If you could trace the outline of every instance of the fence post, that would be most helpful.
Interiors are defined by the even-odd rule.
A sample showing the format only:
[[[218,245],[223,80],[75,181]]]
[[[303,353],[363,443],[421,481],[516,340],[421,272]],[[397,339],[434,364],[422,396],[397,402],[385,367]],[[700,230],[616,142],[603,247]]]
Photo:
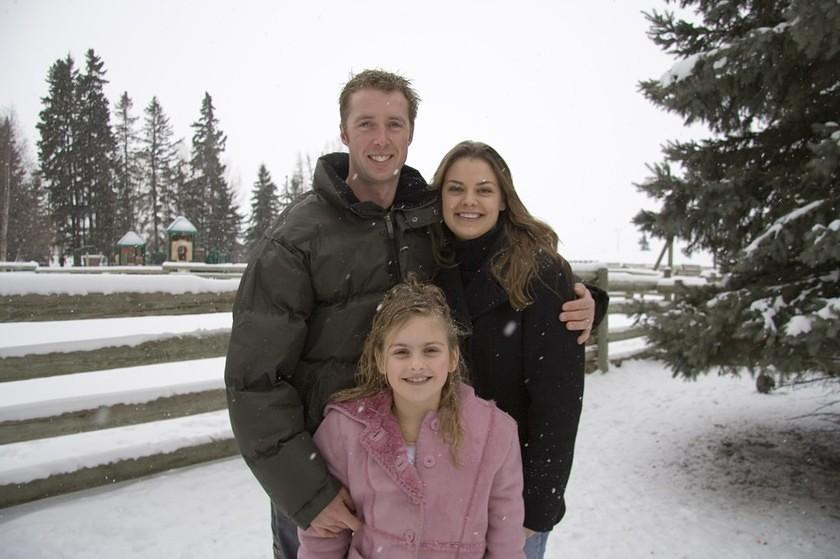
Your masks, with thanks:
[[[607,372],[609,368],[609,350],[608,346],[609,328],[608,321],[609,313],[607,312],[597,329],[595,336],[597,347],[597,366],[603,372]],[[608,268],[604,267],[597,269],[595,285],[608,292],[609,290]]]
[[[673,289],[673,295],[671,299],[670,299],[672,303],[676,303],[677,301],[677,291],[683,287],[685,282],[681,279],[676,279],[674,280]]]
[[[663,270],[663,277],[667,279],[672,277],[673,269],[670,265]],[[664,294],[663,299],[666,302],[671,302],[673,297],[671,291]]]

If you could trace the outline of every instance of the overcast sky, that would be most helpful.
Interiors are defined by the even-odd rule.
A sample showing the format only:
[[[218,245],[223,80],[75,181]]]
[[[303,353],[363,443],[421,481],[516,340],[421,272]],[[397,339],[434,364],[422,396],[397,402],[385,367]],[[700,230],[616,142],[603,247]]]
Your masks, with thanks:
[[[225,158],[230,178],[239,189],[241,206],[247,207],[259,164],[265,163],[278,185],[291,172],[298,152],[315,156],[338,143],[338,93],[350,74],[373,66],[397,72],[411,79],[422,98],[408,163],[430,178],[445,151],[462,139],[482,140],[497,148],[510,165],[518,191],[531,212],[550,223],[561,237],[561,253],[572,259],[655,261],[662,243],[654,240],[650,253],[638,253],[639,234],[629,221],[642,208],[656,207],[632,185],[648,176],[645,164],[661,160],[660,146],[667,140],[698,137],[703,131],[686,129],[679,117],[656,109],[636,91],[639,80],[661,77],[676,61],[656,48],[646,35],[648,26],[641,12],[665,8],[663,0],[444,1],[400,2],[329,0],[316,1],[38,0],[0,0],[0,110],[13,110],[34,160],[37,122],[50,64],[70,53],[81,67],[86,49],[93,48],[104,61],[109,81],[105,92],[113,105],[124,90],[134,99],[136,117],[156,94],[177,134],[189,143],[205,90],[212,95],[221,127],[228,137]]]

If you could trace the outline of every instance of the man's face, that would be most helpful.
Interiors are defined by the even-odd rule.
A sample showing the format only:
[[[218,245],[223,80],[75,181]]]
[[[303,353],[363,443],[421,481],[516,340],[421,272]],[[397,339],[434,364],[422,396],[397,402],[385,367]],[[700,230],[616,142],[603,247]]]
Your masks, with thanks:
[[[376,89],[362,89],[352,94],[349,100],[346,122],[342,123],[341,140],[349,149],[350,162],[347,183],[354,189],[372,189],[396,185],[400,171],[406,160],[408,148],[412,138],[412,131],[409,123],[408,102],[404,95],[398,91],[387,92]]]

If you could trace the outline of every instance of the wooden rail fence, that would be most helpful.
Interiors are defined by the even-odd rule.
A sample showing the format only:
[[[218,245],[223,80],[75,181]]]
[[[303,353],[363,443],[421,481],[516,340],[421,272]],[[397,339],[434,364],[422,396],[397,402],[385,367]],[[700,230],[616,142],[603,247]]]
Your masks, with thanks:
[[[230,332],[222,330],[199,336],[181,336],[144,343],[140,346],[86,350],[73,347],[50,354],[0,357],[0,391],[4,382],[36,380],[51,376],[113,369],[113,374],[121,374],[118,368],[224,356]],[[100,317],[193,314],[230,311],[235,292],[226,292],[212,294],[126,293],[71,295],[7,295],[0,297],[0,322],[22,322]],[[226,406],[222,386],[129,405],[104,405],[57,416],[0,422],[0,457],[5,445],[65,435],[116,428],[223,410]],[[587,349],[587,371],[608,371],[610,364],[645,353],[644,344],[636,344],[632,350],[610,353],[610,345],[644,336],[638,326],[610,327],[610,316],[626,314],[632,302],[641,298],[669,300],[679,279],[668,279],[649,270],[628,269],[600,264],[576,264],[572,268],[581,279],[607,290],[611,298],[608,314],[594,334]],[[0,508],[45,497],[141,476],[199,462],[237,454],[233,438],[223,438],[212,442],[145,457],[141,460],[126,460],[13,485],[0,485]],[[49,268],[4,266],[0,262],[0,269],[41,273],[177,273],[232,278],[242,274],[245,265],[190,265],[168,263],[160,267]]]

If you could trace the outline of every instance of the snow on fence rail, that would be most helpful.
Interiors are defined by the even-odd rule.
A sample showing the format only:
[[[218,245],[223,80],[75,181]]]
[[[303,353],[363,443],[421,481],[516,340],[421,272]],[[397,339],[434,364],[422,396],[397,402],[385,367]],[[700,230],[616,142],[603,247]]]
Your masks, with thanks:
[[[593,334],[591,344],[587,349],[587,363],[588,369],[596,368],[606,372],[611,362],[619,362],[625,359],[641,355],[649,351],[641,326],[627,325],[611,328],[609,324],[609,315],[621,315],[631,313],[633,303],[644,299],[651,300],[661,300],[667,304],[680,287],[705,284],[704,271],[697,266],[687,266],[671,270],[657,271],[640,266],[632,267],[625,267],[619,264],[589,263],[573,263],[572,268],[576,275],[583,280],[606,290],[610,295],[610,302],[608,314]],[[619,349],[611,353],[610,344]],[[674,270],[681,275],[673,275]]]
[[[221,277],[240,276],[244,271],[247,265],[243,263],[219,264],[211,264],[196,262],[165,262],[160,266],[148,265],[102,266],[42,266],[35,262],[0,262],[0,271],[16,272],[33,272],[47,274],[114,274],[143,275],[177,273],[186,273],[200,276]]]

